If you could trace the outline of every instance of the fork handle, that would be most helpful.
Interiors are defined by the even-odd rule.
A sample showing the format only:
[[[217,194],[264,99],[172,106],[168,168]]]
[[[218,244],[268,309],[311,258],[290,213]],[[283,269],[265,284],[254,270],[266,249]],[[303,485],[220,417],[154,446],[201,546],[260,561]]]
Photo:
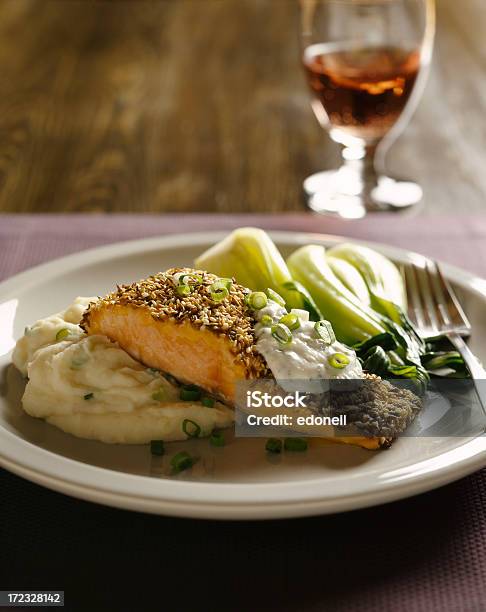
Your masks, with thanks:
[[[486,371],[461,336],[456,333],[448,333],[447,336],[454,346],[462,356],[470,372],[472,378],[476,380],[486,379]],[[483,398],[486,402],[486,398]]]

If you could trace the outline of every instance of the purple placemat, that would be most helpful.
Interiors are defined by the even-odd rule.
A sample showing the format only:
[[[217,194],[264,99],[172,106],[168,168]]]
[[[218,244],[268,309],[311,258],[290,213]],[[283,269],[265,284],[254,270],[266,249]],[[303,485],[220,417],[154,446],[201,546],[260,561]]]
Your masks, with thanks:
[[[339,610],[354,612],[401,610],[413,611],[486,611],[486,469],[431,493],[379,507],[345,514],[290,521],[225,523],[181,520],[120,511],[77,500],[40,488],[0,469],[0,589],[65,589],[67,610],[122,610],[149,609],[140,603],[148,594],[157,596],[162,604],[178,600],[172,610],[289,610],[297,612]],[[232,228],[242,225],[256,225],[265,228],[332,233],[394,244],[436,257],[486,276],[486,219],[478,217],[407,218],[383,215],[353,223],[308,215],[256,216],[173,215],[165,216],[55,216],[0,216],[0,280],[27,267],[78,250],[120,240],[172,233]]]
[[[305,214],[259,215],[185,215],[158,216],[100,215],[0,215],[0,280],[38,263],[84,249],[118,241],[176,233],[215,230],[230,230],[243,225],[254,225],[265,229],[286,230],[334,234],[386,243],[416,251],[448,262],[486,276],[486,216],[446,216],[438,218],[404,217],[393,215],[379,215],[357,221],[348,221]]]

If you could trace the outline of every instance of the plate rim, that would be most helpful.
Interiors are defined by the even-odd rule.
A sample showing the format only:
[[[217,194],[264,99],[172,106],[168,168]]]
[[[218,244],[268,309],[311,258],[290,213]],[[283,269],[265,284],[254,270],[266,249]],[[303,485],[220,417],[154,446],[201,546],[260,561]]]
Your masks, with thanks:
[[[482,436],[470,438],[467,442],[426,461],[436,461],[451,452],[462,456],[451,465],[437,467],[418,476],[406,478],[400,481],[386,481],[370,491],[361,490],[336,497],[326,497],[316,484],[326,484],[326,479],[314,479],[294,482],[262,483],[236,483],[201,482],[161,479],[121,472],[88,464],[59,455],[20,438],[0,425],[0,465],[27,479],[52,489],[91,501],[133,510],[189,517],[228,519],[248,519],[293,517],[344,511],[385,503],[427,491],[458,479],[486,465],[486,438]],[[147,250],[181,248],[190,234],[192,246],[211,244],[228,234],[230,230],[217,231],[189,232],[118,242],[83,250],[45,262],[19,273],[0,283],[0,300],[9,299],[16,288],[26,289],[40,278],[46,279],[71,269],[87,266],[94,262],[142,253]],[[285,231],[269,231],[275,242],[298,246],[314,242],[324,244],[346,241],[371,246],[397,260],[424,258],[424,256],[408,250],[376,242],[328,234]],[[449,279],[486,299],[486,281],[471,273],[449,264],[442,264],[443,270]],[[58,463],[58,467],[66,465],[76,472],[76,477],[63,475],[52,469],[46,472],[35,462],[22,462],[22,448],[27,446],[29,456],[39,455],[49,462]],[[244,500],[249,489],[265,491],[265,500]],[[90,476],[97,482],[109,475],[112,487],[94,486]],[[297,491],[302,496],[295,500],[291,494],[282,492],[282,488]],[[227,496],[208,495],[208,485],[214,490]],[[269,495],[279,490],[283,495]],[[80,471],[88,480],[80,477]],[[148,483],[151,490],[147,495]],[[16,456],[19,449],[21,457]],[[112,479],[117,481],[113,487]]]

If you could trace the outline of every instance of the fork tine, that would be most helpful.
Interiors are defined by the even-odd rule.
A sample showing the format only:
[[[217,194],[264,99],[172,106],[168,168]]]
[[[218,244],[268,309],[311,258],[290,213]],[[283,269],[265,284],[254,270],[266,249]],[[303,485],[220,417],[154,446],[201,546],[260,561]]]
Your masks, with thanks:
[[[423,314],[423,310],[419,295],[419,290],[417,284],[415,275],[411,265],[403,265],[401,268],[401,272],[405,282],[408,302],[408,315],[412,322],[419,328],[423,328],[425,325]]]
[[[431,289],[432,295],[435,300],[436,310],[437,316],[438,314],[444,327],[451,327],[452,322],[448,311],[446,294],[444,292],[444,288],[438,276],[438,265],[434,262],[427,259],[426,268],[429,285]]]
[[[445,307],[447,308],[450,319],[452,319],[451,324],[455,325],[462,328],[462,332],[470,333],[471,325],[456,295],[449,282],[444,277],[439,265],[434,261],[435,267],[436,277],[443,292]]]
[[[416,274],[420,291],[420,295],[423,307],[424,318],[428,319],[428,324],[426,324],[432,334],[437,334],[440,329],[438,318],[437,318],[435,301],[432,294],[427,271],[427,262],[423,267],[419,267],[415,264],[413,264],[414,273]]]

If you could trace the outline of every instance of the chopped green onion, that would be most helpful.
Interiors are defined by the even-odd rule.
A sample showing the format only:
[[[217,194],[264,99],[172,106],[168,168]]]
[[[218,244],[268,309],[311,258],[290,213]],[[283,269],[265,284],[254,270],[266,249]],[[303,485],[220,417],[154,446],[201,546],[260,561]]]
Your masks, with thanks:
[[[202,276],[198,274],[192,273],[180,272],[173,275],[172,277],[174,284],[179,285],[188,285],[190,284],[194,285],[202,283]]]
[[[260,322],[263,326],[268,327],[270,327],[273,323],[273,319],[270,315],[266,314],[261,317]]]
[[[190,286],[186,284],[181,284],[183,285],[177,285],[176,288],[176,293],[181,297],[186,297],[190,295],[192,291]]]
[[[56,333],[56,341],[61,341],[68,337],[70,333],[68,328],[63,328]]]
[[[202,405],[206,407],[210,408],[214,407],[215,402],[214,399],[213,399],[209,397],[203,397],[201,400]]]
[[[220,279],[214,282],[209,288],[212,300],[216,302],[220,302],[224,300],[229,294],[232,282],[230,279]]]
[[[300,438],[286,438],[284,442],[284,448],[286,451],[297,452],[302,452],[307,450],[308,444],[307,440]]]
[[[269,287],[266,291],[269,298],[271,300],[283,307],[285,307],[285,301],[283,297],[279,294],[270,288]]]
[[[181,451],[173,456],[170,462],[171,467],[174,474],[178,473],[187,469],[193,466],[196,462],[197,458],[190,456],[186,451]]]
[[[298,316],[294,314],[290,313],[286,314],[280,318],[279,323],[284,325],[288,327],[289,330],[293,331],[299,328],[301,324]]]
[[[350,362],[350,358],[346,355],[342,353],[335,353],[329,356],[327,360],[330,365],[334,368],[339,369],[344,369]]]
[[[307,310],[299,309],[291,309],[290,313],[298,316],[301,322],[308,322],[309,320],[309,313]]]
[[[159,391],[153,393],[151,397],[152,397],[153,400],[157,401],[162,402],[167,400],[167,396],[164,389],[160,389]]]
[[[221,277],[218,281],[215,281],[225,286],[228,290],[229,292],[231,289],[233,284],[233,280],[230,278]]]
[[[201,275],[189,273],[183,273],[178,277],[178,281],[180,285],[186,285],[192,282],[192,284],[199,284],[203,281]]]
[[[201,396],[201,392],[199,388],[194,385],[185,385],[181,387],[180,394],[180,399],[184,401],[195,401],[199,400]]]
[[[332,345],[336,340],[333,328],[330,322],[325,320],[322,320],[315,323],[314,328],[317,337],[324,341],[326,345]]]
[[[150,442],[150,446],[151,454],[154,455],[161,456],[163,455],[165,451],[164,444],[163,440],[153,440]]]
[[[288,327],[280,323],[272,326],[271,329],[271,335],[282,345],[289,345],[292,341],[292,334]]]
[[[260,291],[253,292],[247,297],[247,302],[250,307],[255,310],[259,310],[265,307],[268,303],[268,299],[265,293]]]
[[[198,438],[201,432],[201,428],[196,422],[189,419],[184,419],[182,425],[182,429],[185,434],[190,438]]]
[[[152,367],[148,368],[147,369],[147,370],[150,374],[155,375],[159,374],[160,372],[161,371],[155,368],[150,368]]]
[[[282,441],[279,439],[273,438],[269,438],[266,443],[265,448],[267,452],[274,453],[276,454],[281,453],[282,447]]]
[[[218,431],[213,431],[210,437],[210,444],[213,446],[217,447],[221,447],[225,446],[225,440],[222,432]]]
[[[89,393],[85,395],[84,396],[84,400],[89,400],[93,398],[94,397],[94,393]]]

